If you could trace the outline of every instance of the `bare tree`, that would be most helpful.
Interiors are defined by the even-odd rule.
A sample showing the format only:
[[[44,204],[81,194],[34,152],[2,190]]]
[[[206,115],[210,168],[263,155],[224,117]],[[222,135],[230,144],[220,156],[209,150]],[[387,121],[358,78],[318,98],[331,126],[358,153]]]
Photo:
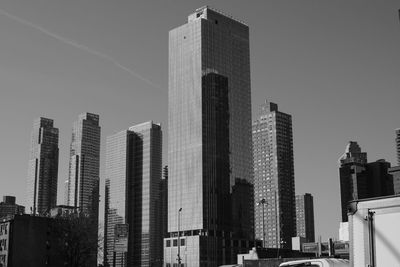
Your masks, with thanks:
[[[58,245],[62,248],[59,255],[64,261],[64,266],[77,267],[92,267],[97,266],[97,256],[99,244],[101,240],[98,236],[97,221],[86,215],[78,213],[55,217],[55,233],[57,237]]]

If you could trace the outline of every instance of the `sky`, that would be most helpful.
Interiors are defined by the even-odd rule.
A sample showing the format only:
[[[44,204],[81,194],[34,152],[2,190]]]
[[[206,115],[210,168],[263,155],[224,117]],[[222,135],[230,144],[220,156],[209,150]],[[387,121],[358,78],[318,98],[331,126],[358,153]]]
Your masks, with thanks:
[[[101,198],[100,209],[104,211],[105,140],[107,136],[145,121],[161,122],[164,132],[164,157],[167,141],[168,49],[168,31],[185,23],[189,14],[199,7],[209,5],[246,22],[250,27],[251,78],[253,119],[258,108],[266,99],[278,104],[280,110],[293,116],[294,150],[296,194],[310,193],[314,196],[316,236],[337,238],[340,219],[340,197],[337,159],[343,154],[348,140],[357,141],[371,162],[383,158],[395,165],[395,129],[400,127],[400,28],[399,17],[400,1],[348,0],[327,1],[297,0],[256,1],[224,0],[212,1],[176,0],[155,1],[151,0],[82,0],[78,1],[48,0],[1,0],[0,5],[0,156],[0,195],[16,195],[17,203],[25,204],[25,197],[31,128],[34,119],[40,116],[52,118],[60,131],[60,151],[58,204],[63,204],[63,185],[67,177],[72,124],[81,112],[99,113],[102,130],[101,159]]]

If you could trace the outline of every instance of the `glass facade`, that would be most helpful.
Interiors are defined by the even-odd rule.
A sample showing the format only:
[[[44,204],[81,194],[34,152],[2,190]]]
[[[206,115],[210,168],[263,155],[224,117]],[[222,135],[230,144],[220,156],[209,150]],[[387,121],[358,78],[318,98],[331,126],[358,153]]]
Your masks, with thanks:
[[[66,183],[65,204],[69,206],[78,207],[80,211],[91,215],[95,218],[98,218],[99,183],[100,147],[100,135],[101,129],[99,125],[99,115],[88,113],[84,113],[79,116],[78,121],[74,122],[72,132],[72,139],[70,147],[69,177]]]
[[[31,140],[29,162],[27,182],[27,188],[26,207],[30,213],[43,215],[50,212],[50,209],[56,206],[57,196],[58,170],[58,164],[59,150],[58,146],[59,134],[58,128],[53,128],[53,119],[43,118],[42,117],[35,120],[33,124],[33,129],[31,133]]]
[[[99,125],[99,115],[88,113],[79,114],[78,120],[73,124],[72,135],[72,139],[70,147],[69,177],[65,184],[65,205],[77,208],[81,212],[91,217],[94,229],[97,229],[93,233],[92,239],[97,245],[98,237],[99,192],[100,180],[99,174],[100,160],[100,137],[101,129]],[[96,264],[97,260],[97,253],[93,252],[91,256],[91,264]]]
[[[208,7],[202,7],[188,17],[188,23],[170,31],[169,36],[169,83],[168,164],[169,169],[168,190],[168,231],[171,236],[177,235],[178,229],[191,236],[204,236],[200,238],[190,238],[180,259],[190,266],[213,266],[224,263],[230,263],[232,254],[227,252],[224,258],[221,244],[226,236],[253,239],[253,205],[246,212],[252,216],[242,216],[243,220],[242,224],[232,224],[232,215],[243,212],[232,210],[240,205],[232,205],[232,198],[242,194],[232,194],[236,181],[244,180],[252,184],[253,176],[251,146],[251,104],[249,46],[249,28],[244,23]],[[169,255],[165,262],[171,265],[177,263],[176,256],[171,256],[171,249],[165,247],[164,255]],[[243,231],[239,225],[245,225],[250,229]]]
[[[277,104],[266,102],[261,108],[259,118],[253,122],[253,136],[254,180],[254,186],[255,228],[255,233],[256,239],[263,240],[264,247],[273,248],[291,248],[291,238],[296,236],[295,190],[294,175],[293,150],[292,121],[290,115],[280,112]],[[261,199],[265,199],[266,204],[260,204]]]
[[[133,179],[133,158],[132,154],[134,142],[133,141],[133,134],[128,131],[123,131],[108,137],[107,136],[106,151],[106,170],[105,213],[104,247],[104,261],[113,267],[113,262],[115,262],[115,266],[124,266],[122,263],[126,261],[126,255],[122,252],[114,252],[114,238],[115,229],[117,224],[123,224],[128,223],[128,213],[127,211],[129,203],[128,194],[129,185]]]
[[[105,255],[106,261],[111,267],[115,261],[116,266],[160,266],[162,262],[162,225],[161,214],[162,202],[160,186],[162,174],[162,134],[160,125],[149,122],[131,127],[107,138],[106,179],[105,241]],[[128,224],[129,229],[128,244],[126,253],[118,251],[114,245],[115,239],[114,232],[117,224]]]

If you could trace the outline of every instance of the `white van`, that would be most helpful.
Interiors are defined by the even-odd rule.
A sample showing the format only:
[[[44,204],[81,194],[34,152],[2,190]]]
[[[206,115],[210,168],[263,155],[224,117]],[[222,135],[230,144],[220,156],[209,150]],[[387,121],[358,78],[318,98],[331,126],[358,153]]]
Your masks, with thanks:
[[[316,259],[300,260],[285,262],[279,265],[279,267],[284,267],[288,266],[297,267],[344,267],[349,267],[350,265],[349,261],[344,259],[328,258],[321,259],[323,258],[319,259]]]

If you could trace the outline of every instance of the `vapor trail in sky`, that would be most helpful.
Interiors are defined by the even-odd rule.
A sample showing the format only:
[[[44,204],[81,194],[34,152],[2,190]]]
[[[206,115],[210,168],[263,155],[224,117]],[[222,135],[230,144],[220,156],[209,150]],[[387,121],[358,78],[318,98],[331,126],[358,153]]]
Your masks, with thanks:
[[[161,86],[158,85],[129,68],[121,64],[114,58],[106,54],[100,52],[78,43],[72,40],[59,35],[52,32],[46,29],[31,22],[11,14],[0,8],[0,14],[1,14],[13,20],[30,27],[35,29],[63,43],[67,44],[96,56],[104,59],[112,63],[117,67],[123,70],[136,77],[153,87],[161,90]]]

